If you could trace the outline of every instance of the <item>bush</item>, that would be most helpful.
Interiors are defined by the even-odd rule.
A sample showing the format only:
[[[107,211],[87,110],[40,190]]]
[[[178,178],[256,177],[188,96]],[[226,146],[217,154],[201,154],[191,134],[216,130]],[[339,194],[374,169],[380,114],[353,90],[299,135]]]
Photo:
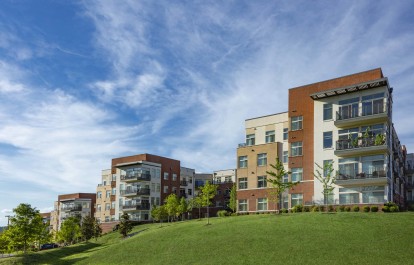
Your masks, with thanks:
[[[303,210],[303,206],[301,205],[296,205],[291,209],[292,213],[296,213],[304,211]]]
[[[220,217],[224,217],[228,216],[228,212],[225,210],[221,210],[217,212],[217,216]]]
[[[311,210],[312,209],[308,206],[304,206],[303,209],[304,212],[310,212]]]
[[[237,216],[239,215],[235,212],[230,214],[232,215],[230,216]]]
[[[390,212],[390,207],[386,205],[385,204],[382,208],[382,211],[385,212]]]
[[[313,206],[312,207],[312,212],[319,212],[319,206],[315,205]]]
[[[350,212],[351,211],[351,207],[350,206],[346,206],[345,209],[346,212]]]
[[[328,207],[328,211],[331,212],[335,212],[335,209],[333,205],[329,205]]]
[[[390,212],[399,212],[399,207],[397,206],[393,206],[389,207]]]
[[[326,211],[325,210],[325,206],[321,205],[319,207],[319,211],[322,212]]]
[[[370,206],[364,206],[363,209],[364,212],[370,212]]]
[[[353,206],[353,209],[352,207],[353,212],[359,212],[360,210],[359,206]]]
[[[337,209],[337,211],[342,212],[346,211],[345,210],[345,206],[344,205],[340,205]]]
[[[288,210],[286,208],[282,208],[281,211],[281,213],[288,213]]]
[[[378,206],[372,206],[371,208],[371,212],[378,212]]]

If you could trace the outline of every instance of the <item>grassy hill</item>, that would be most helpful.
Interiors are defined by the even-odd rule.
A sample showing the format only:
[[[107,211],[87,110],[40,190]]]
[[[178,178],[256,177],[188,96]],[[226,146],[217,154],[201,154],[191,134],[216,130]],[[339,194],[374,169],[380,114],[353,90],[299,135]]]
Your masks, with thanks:
[[[218,218],[211,219],[213,224],[207,226],[205,221],[195,220],[164,225],[161,229],[158,224],[145,225],[134,228],[132,237],[121,240],[118,233],[111,233],[102,237],[98,241],[32,254],[22,257],[0,259],[0,264],[377,264],[414,264],[413,252],[414,248],[414,213],[397,213],[393,214],[373,213],[336,213],[332,214],[312,213],[302,213],[285,215],[258,215]]]

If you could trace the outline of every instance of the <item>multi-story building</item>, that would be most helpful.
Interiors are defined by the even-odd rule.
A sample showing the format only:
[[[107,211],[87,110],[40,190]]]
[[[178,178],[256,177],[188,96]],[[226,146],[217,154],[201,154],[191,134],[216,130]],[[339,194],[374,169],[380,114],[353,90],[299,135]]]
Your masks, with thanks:
[[[76,217],[81,219],[87,216],[94,217],[94,207],[96,199],[96,193],[75,193],[73,194],[58,195],[58,199],[55,203],[54,211],[51,212],[51,225],[54,231],[58,231],[63,221],[70,217]]]
[[[408,202],[414,206],[414,195],[413,191],[414,183],[414,153],[409,153],[411,154],[407,154],[406,159],[406,167],[407,187],[407,202]]]
[[[214,198],[214,205],[215,207],[224,209],[228,210],[229,208],[230,192],[233,186],[233,185],[236,181],[236,169],[228,169],[226,170],[222,170],[214,171],[213,174],[213,184],[217,184],[217,193],[215,197]]]
[[[195,170],[193,169],[188,168],[184,167],[180,167],[180,188],[179,197],[184,197],[188,201],[192,198],[194,197],[194,193],[195,183],[194,179],[195,175]]]
[[[273,129],[268,129],[264,124],[274,124],[275,122],[263,122],[264,116],[246,121],[246,144],[238,147],[238,185],[239,211],[256,211],[273,209],[267,205],[264,181],[269,162],[275,159],[269,159],[269,154],[273,157],[281,157],[291,174],[287,178],[292,181],[301,181],[283,199],[284,207],[292,207],[297,204],[308,205],[322,203],[324,199],[322,184],[314,176],[317,165],[322,166],[333,161],[334,168],[338,173],[335,188],[328,198],[329,203],[350,204],[380,204],[391,200],[403,206],[405,200],[404,159],[403,150],[392,122],[392,90],[389,86],[388,79],[383,76],[381,68],[290,89],[287,117],[279,114],[281,127],[275,129],[276,138],[273,143],[262,145],[255,139],[267,139]],[[276,139],[279,135],[284,135],[284,141]],[[250,125],[249,121],[255,121],[258,126]],[[251,188],[258,189],[252,193]],[[275,119],[277,115],[269,116]]]
[[[111,168],[106,170],[102,170],[102,183],[98,184],[96,196],[95,217],[99,222],[111,222],[115,221],[116,217],[117,204],[116,197],[116,174],[112,174]]]

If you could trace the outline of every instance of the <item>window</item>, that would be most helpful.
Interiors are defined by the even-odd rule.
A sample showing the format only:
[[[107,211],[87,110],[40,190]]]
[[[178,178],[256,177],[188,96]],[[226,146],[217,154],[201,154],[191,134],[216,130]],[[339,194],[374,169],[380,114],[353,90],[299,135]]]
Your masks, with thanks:
[[[289,182],[289,178],[288,174],[285,174],[282,178],[282,182],[285,183]]]
[[[301,168],[292,168],[291,171],[291,176],[292,182],[295,182],[302,181],[303,169]]]
[[[169,175],[168,172],[164,172],[164,180],[168,180],[169,179]]]
[[[250,146],[255,144],[255,134],[248,134],[250,135],[246,135],[246,145]]]
[[[359,159],[357,158],[346,158],[344,159],[339,159],[338,162],[339,171],[338,174],[338,179],[340,180],[355,179],[359,172],[358,171],[358,163]]]
[[[160,178],[161,174],[161,170],[158,168],[157,167],[155,177],[158,178]]]
[[[116,174],[113,174],[112,177],[112,181],[116,181]]]
[[[288,151],[283,151],[283,163],[288,163]]]
[[[176,181],[177,179],[177,174],[173,173],[173,181]]]
[[[386,177],[385,168],[384,163],[385,165],[384,156],[385,155],[375,155],[373,156],[367,156],[361,157],[362,167],[362,172],[366,178],[371,178]]]
[[[176,187],[172,187],[172,193],[177,194],[177,188]]]
[[[115,221],[115,215],[111,215],[111,221]]]
[[[107,203],[105,205],[105,210],[110,210],[110,205],[111,204]]]
[[[239,178],[239,189],[247,189],[247,178]]]
[[[291,194],[291,207],[294,207],[296,205],[302,205],[303,203],[303,194]]]
[[[114,201],[112,202],[111,203],[111,209],[115,209],[116,205],[115,206],[115,201]]]
[[[97,193],[97,198],[102,198],[102,192],[100,191],[98,192]]]
[[[239,156],[239,168],[247,168],[247,156]]]
[[[385,109],[384,98],[384,93],[377,93],[379,94],[375,94],[362,97],[362,114],[363,116],[376,114],[383,113],[384,113]]]
[[[259,211],[263,211],[267,210],[267,198],[258,198],[257,203],[257,210]]]
[[[275,141],[275,131],[273,130],[271,131],[266,131],[266,135],[265,139],[266,143],[276,142]]]
[[[359,203],[359,192],[358,188],[354,188],[350,189],[346,188],[339,188],[339,203],[342,204],[352,204]]]
[[[257,187],[259,188],[263,188],[267,187],[267,185],[266,176],[258,176],[258,180],[257,184],[258,182]]]
[[[101,211],[101,206],[102,205],[98,204],[97,205],[96,211],[99,212]]]
[[[324,122],[326,120],[332,120],[332,113],[333,109],[332,108],[332,104],[330,103],[326,104],[324,104],[323,107],[323,118]]]
[[[188,195],[192,195],[192,189],[188,189]]]
[[[111,194],[114,195],[116,195],[116,188],[112,188]]]
[[[295,142],[291,143],[291,156],[301,156],[302,154],[302,142]]]
[[[163,189],[164,193],[168,193],[168,186],[164,186]]]
[[[323,148],[332,148],[333,142],[332,135],[332,131],[327,131],[329,132],[323,132]]]
[[[283,138],[284,142],[286,140],[288,140],[288,128],[284,128],[283,131]]]
[[[329,173],[331,174],[331,178],[332,177],[334,173],[332,170],[332,172],[329,172],[329,169],[325,168],[327,165],[332,164],[333,160],[324,160],[323,163],[324,172],[323,173],[323,177],[325,178],[327,177]]]
[[[385,198],[384,200],[385,195],[384,190],[385,192],[385,187],[383,186],[365,186],[367,187],[362,187],[362,197],[363,203],[377,203],[375,204],[381,203],[381,204],[385,202]]]
[[[283,194],[282,197],[282,208],[288,209],[289,207],[289,198],[288,194]]]
[[[109,216],[105,216],[105,222],[109,222],[110,218]]]
[[[337,119],[341,120],[346,119],[357,117],[358,117],[358,113],[359,97],[355,98],[344,100],[338,102],[339,106],[339,110],[337,113]]]
[[[293,131],[302,129],[302,125],[303,117],[301,116],[295,116],[297,117],[292,117],[291,120],[291,130]]]
[[[151,192],[155,192],[155,188],[156,184],[155,183],[151,183]]]
[[[245,199],[241,200],[239,200],[238,208],[239,212],[246,212],[247,210],[247,200]]]
[[[103,186],[106,186],[106,181],[104,179],[103,184]]]
[[[258,154],[257,157],[257,165],[260,166],[266,166],[267,164],[267,154],[265,153],[261,153],[263,154]]]
[[[111,190],[107,190],[106,193],[106,198],[110,198],[111,192]]]
[[[160,192],[160,183],[157,183],[156,186],[156,192]]]

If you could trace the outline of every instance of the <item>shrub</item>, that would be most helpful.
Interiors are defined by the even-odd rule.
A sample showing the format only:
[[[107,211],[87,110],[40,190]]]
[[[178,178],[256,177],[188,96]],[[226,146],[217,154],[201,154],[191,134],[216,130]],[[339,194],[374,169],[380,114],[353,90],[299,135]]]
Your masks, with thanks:
[[[288,210],[286,208],[282,208],[281,211],[281,213],[288,213]]]
[[[315,205],[313,206],[312,207],[312,212],[319,212],[319,206]]]
[[[371,208],[371,212],[378,212],[378,206],[372,206]]]
[[[238,216],[238,214],[236,213],[231,213],[231,216]]]
[[[312,209],[308,206],[304,206],[303,209],[304,212],[310,212],[311,210]]]
[[[325,210],[325,206],[321,205],[319,207],[319,211],[322,212],[326,211]]]
[[[296,205],[291,209],[292,213],[302,212],[303,210],[303,206],[301,205]]]
[[[390,207],[386,205],[385,204],[382,208],[382,211],[385,212],[390,212]]]
[[[345,210],[345,206],[344,205],[340,205],[337,209],[337,211],[342,212],[346,211]]]
[[[370,212],[370,206],[364,206],[363,209],[364,212]]]
[[[397,206],[393,206],[389,207],[390,212],[399,212],[399,207]]]
[[[331,212],[335,212],[335,209],[333,205],[329,205],[328,207],[328,211]]]
[[[350,206],[346,206],[345,209],[346,212],[350,212],[351,211],[351,207]]]
[[[360,210],[359,206],[353,206],[352,210],[355,212],[359,212]]]
[[[225,210],[221,210],[217,212],[217,216],[220,217],[224,217],[228,215],[228,212]]]

